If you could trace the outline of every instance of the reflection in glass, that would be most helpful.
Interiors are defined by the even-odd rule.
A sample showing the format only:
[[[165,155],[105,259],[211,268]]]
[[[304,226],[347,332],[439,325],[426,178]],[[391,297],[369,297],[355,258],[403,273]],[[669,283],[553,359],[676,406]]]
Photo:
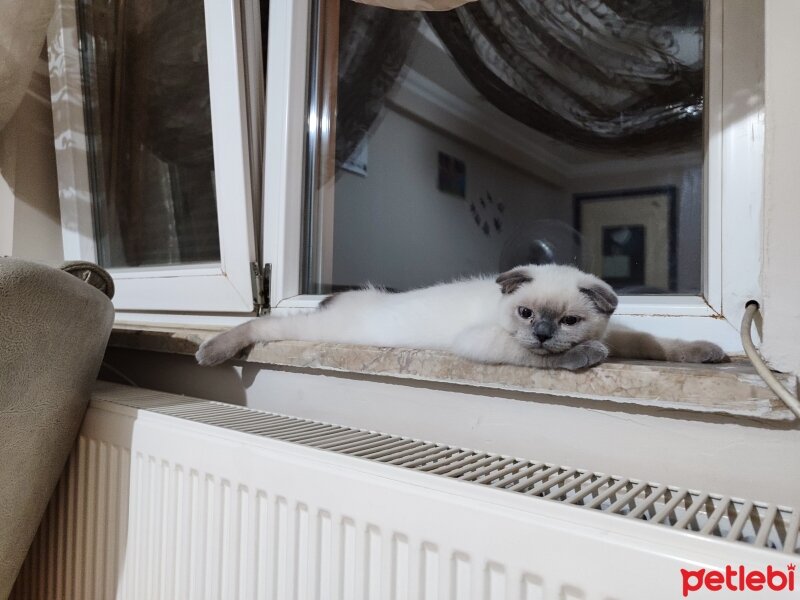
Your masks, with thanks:
[[[705,16],[703,0],[568,1],[483,0],[441,13],[398,12],[344,1],[320,0],[317,25],[319,45],[312,71],[311,111],[335,117],[329,128],[311,132],[309,151],[308,219],[304,292],[323,293],[371,283],[402,290],[470,274],[498,272],[511,261],[572,263],[607,279],[620,293],[700,293]]]
[[[172,2],[165,0],[79,0],[79,21],[82,65],[97,246],[99,263],[107,267],[122,267],[219,262],[220,256],[216,204],[205,25],[203,0]]]

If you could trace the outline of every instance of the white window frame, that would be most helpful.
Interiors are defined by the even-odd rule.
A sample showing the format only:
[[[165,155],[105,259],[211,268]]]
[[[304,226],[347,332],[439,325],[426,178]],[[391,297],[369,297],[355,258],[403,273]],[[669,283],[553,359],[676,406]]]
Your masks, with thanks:
[[[708,7],[706,57],[708,68],[706,104],[707,117],[704,220],[702,268],[702,296],[622,296],[615,321],[662,336],[714,340],[729,352],[740,353],[739,324],[746,300],[759,297],[761,230],[760,223],[763,197],[764,133],[763,99],[743,115],[729,109],[737,104],[738,89],[760,89],[763,78],[763,47],[740,42],[751,37],[760,24],[753,22],[752,4],[764,5],[748,0],[710,0]],[[272,0],[269,35],[264,196],[264,258],[272,267],[270,294],[272,312],[283,313],[316,307],[324,296],[301,294],[301,250],[303,228],[305,131],[318,125],[306,122],[307,66],[312,43],[309,25],[313,0]]]
[[[254,313],[254,304],[251,265],[256,259],[256,235],[254,226],[252,193],[259,188],[256,173],[260,166],[260,145],[253,142],[261,136],[260,116],[251,119],[248,101],[261,102],[248,96],[248,91],[263,89],[260,54],[260,27],[256,0],[204,0],[214,161],[221,258],[219,263],[110,269],[116,285],[114,304],[117,311],[156,311]],[[50,67],[64,255],[65,259],[97,261],[97,253],[94,232],[83,103],[75,0],[59,0],[49,32]],[[243,22],[252,23],[254,27],[248,26],[248,36],[243,35]],[[253,36],[259,40],[254,52]],[[255,157],[255,174],[250,161]],[[145,314],[138,319],[150,319]],[[243,21],[242,12],[249,18]]]

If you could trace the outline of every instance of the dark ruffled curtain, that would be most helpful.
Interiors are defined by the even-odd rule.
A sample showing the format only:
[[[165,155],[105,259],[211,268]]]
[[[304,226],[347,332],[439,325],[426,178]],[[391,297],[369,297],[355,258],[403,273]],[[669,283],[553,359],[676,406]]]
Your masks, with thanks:
[[[401,72],[414,39],[419,24],[420,14],[357,4],[348,0],[340,4],[340,27],[336,153],[337,168],[348,159],[380,115],[387,95],[391,90]]]
[[[429,22],[450,52],[463,74],[492,104],[516,120],[553,137],[596,149],[632,150],[682,144],[702,134],[704,5],[702,0],[482,0],[452,11],[426,14]]]
[[[136,89],[145,108],[145,113],[153,125],[144,132],[146,146],[163,161],[171,164],[199,165],[210,172],[213,168],[213,154],[208,66],[203,5],[195,1],[165,5],[160,11],[154,11],[143,16],[129,43],[131,70],[141,82],[141,90]]]
[[[450,11],[423,13],[466,78],[497,108],[522,123],[557,139],[591,149],[632,153],[690,146],[702,134],[704,5],[702,0],[480,0]],[[400,74],[414,36],[419,14],[363,6],[347,1],[341,4],[337,141],[337,166],[351,155],[379,115],[386,97]]]

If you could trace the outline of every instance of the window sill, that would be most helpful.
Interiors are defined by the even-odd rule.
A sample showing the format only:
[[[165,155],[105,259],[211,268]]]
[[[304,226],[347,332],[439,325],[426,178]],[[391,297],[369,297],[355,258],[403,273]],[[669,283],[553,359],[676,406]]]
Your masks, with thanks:
[[[602,402],[611,402],[702,413],[712,413],[775,421],[792,421],[793,415],[772,393],[748,363],[739,361],[718,365],[699,365],[642,361],[611,361],[580,373],[557,370],[541,370],[505,365],[487,365],[470,362],[445,352],[291,341],[282,341],[254,347],[241,361],[278,367],[402,379],[467,386],[486,390],[487,395],[492,390],[567,397]],[[193,355],[199,344],[218,332],[193,328],[149,327],[116,324],[109,343],[111,347]],[[783,382],[789,386],[790,376],[784,376]]]

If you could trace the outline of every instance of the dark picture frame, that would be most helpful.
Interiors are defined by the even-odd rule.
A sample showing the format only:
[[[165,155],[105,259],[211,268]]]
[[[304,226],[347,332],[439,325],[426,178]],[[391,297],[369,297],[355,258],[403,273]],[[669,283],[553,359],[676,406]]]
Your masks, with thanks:
[[[584,249],[584,253],[600,251],[602,257],[592,257],[594,268],[582,267],[605,280],[616,289],[637,290],[631,293],[660,293],[677,291],[677,192],[676,186],[659,186],[577,194],[573,195],[573,219],[575,229],[584,236],[597,241],[591,249]],[[604,222],[587,222],[586,214],[590,205],[594,214],[604,204],[608,205],[611,214],[621,206],[635,199],[637,204],[646,203],[649,198],[659,200],[652,205],[663,206],[666,199],[666,211],[667,247],[666,251],[667,289],[662,289],[646,279],[645,275],[647,243],[654,238],[648,235],[647,223],[631,223],[626,220],[615,222],[613,216]],[[654,213],[651,220],[661,221],[660,216]]]
[[[438,151],[438,159],[437,186],[440,191],[461,198],[466,198],[466,166],[464,161],[444,152]]]

